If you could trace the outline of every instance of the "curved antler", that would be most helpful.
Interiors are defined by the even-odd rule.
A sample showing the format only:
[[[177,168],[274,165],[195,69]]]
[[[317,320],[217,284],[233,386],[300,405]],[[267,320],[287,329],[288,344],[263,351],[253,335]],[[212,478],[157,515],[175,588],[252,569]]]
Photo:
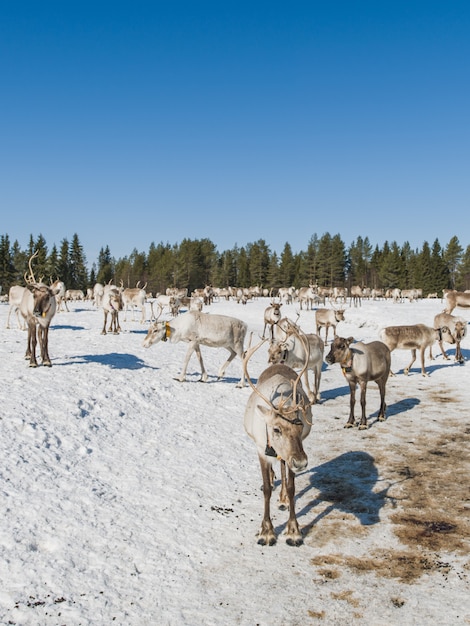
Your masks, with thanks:
[[[252,381],[248,372],[248,362],[252,356],[261,346],[268,339],[262,339],[257,345],[252,348],[248,348],[243,359],[243,369],[245,377],[249,385],[256,394],[278,415],[284,419],[293,421],[287,416],[301,410],[304,415],[307,407],[304,403],[299,404],[297,401],[297,387],[303,374],[307,368],[310,353],[308,342],[305,337],[301,337],[297,328],[296,331],[300,340],[304,343],[304,347],[307,355],[304,367],[292,383],[292,406],[285,406],[290,398],[281,396],[277,408],[270,399],[268,399]]]
[[[243,360],[243,369],[245,377],[249,385],[256,394],[271,407],[275,410],[277,410],[273,405],[271,401],[267,399],[253,383],[248,372],[247,365],[248,367],[248,362],[252,356],[261,346],[261,345],[267,341],[267,339],[262,339],[259,343],[252,348],[248,348],[245,353]]]
[[[28,277],[25,271],[24,277],[27,284],[34,284],[37,282],[35,278],[33,269],[32,268],[32,260],[38,256],[40,251],[36,250],[33,255],[29,258],[28,264],[30,273]]]

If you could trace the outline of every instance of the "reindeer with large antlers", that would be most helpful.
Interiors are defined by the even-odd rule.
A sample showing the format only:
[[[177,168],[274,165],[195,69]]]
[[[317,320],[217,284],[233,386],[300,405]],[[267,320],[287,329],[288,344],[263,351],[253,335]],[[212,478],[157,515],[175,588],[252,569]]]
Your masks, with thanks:
[[[27,286],[23,293],[20,305],[20,312],[27,322],[28,332],[27,348],[25,356],[30,362],[30,367],[37,367],[36,352],[36,346],[39,339],[39,341],[42,364],[51,367],[51,362],[48,351],[48,335],[50,323],[56,311],[56,291],[51,287],[43,283],[42,280],[36,281],[32,267],[32,260],[38,256],[38,250],[30,257],[28,264],[29,266],[29,275],[25,274],[25,279]]]
[[[264,506],[264,515],[258,537],[258,544],[273,546],[276,541],[276,534],[271,520],[270,505],[274,478],[273,463],[279,459],[281,470],[281,490],[279,498],[279,505],[281,509],[289,508],[289,517],[286,527],[286,542],[290,545],[299,546],[303,541],[295,511],[295,476],[307,467],[308,459],[301,442],[309,435],[312,422],[311,404],[301,385],[301,377],[308,364],[308,358],[303,369],[299,374],[284,364],[271,365],[262,372],[255,387],[247,371],[248,360],[264,341],[247,351],[244,360],[244,374],[253,391],[249,398],[245,411],[244,424],[247,433],[255,443],[257,447],[263,482]],[[308,343],[305,349],[308,355]]]

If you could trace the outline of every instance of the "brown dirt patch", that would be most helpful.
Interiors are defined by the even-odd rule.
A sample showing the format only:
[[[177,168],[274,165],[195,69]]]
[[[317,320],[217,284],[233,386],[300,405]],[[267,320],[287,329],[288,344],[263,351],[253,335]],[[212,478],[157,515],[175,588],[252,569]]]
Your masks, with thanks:
[[[321,532],[315,521],[310,530],[314,545],[332,545],[335,536],[344,538],[370,532],[380,514],[380,523],[390,525],[400,544],[393,550],[369,550],[364,556],[352,556],[347,553],[320,555],[311,560],[312,564],[320,568],[319,573],[325,578],[335,578],[344,566],[357,572],[372,573],[385,578],[394,578],[410,584],[425,573],[440,572],[445,575],[453,568],[448,562],[450,555],[467,556],[470,548],[470,423],[448,420],[446,433],[427,434],[423,425],[423,435],[416,437],[407,436],[402,444],[387,450],[379,447],[373,462],[363,453],[348,458],[353,461],[348,478],[340,461],[330,462],[329,475],[324,480],[321,474],[312,482],[322,490],[314,504]],[[377,492],[375,483],[379,478],[390,485],[381,492]],[[330,510],[317,511],[326,500],[329,504]],[[362,476],[354,474],[354,466],[362,470]],[[450,402],[446,395],[441,395],[441,401]],[[386,503],[393,506],[384,509]],[[321,534],[323,541],[317,542]]]

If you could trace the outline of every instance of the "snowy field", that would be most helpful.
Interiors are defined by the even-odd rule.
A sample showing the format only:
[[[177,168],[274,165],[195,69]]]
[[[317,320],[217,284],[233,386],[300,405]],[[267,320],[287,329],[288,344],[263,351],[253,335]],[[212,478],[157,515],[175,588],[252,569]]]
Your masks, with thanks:
[[[53,367],[32,369],[24,359],[26,333],[18,329],[15,318],[6,330],[7,304],[0,305],[0,337],[2,360],[2,389],[0,431],[0,483],[2,510],[0,529],[0,625],[109,626],[210,626],[214,625],[273,626],[337,625],[408,626],[470,624],[470,489],[470,366],[444,360],[436,344],[433,361],[427,360],[428,377],[421,376],[419,358],[407,377],[401,373],[410,360],[409,350],[392,352],[392,370],[398,374],[387,381],[387,422],[377,422],[378,386],[370,383],[367,395],[368,430],[344,429],[349,409],[349,390],[338,365],[324,365],[321,384],[322,401],[313,407],[314,425],[304,445],[309,460],[308,469],[296,478],[296,508],[305,544],[290,548],[282,537],[288,513],[277,509],[273,493],[273,522],[280,537],[272,548],[256,544],[262,513],[261,475],[255,446],[243,430],[243,412],[251,390],[236,388],[242,370],[238,358],[230,365],[223,380],[215,377],[227,354],[223,349],[201,348],[210,380],[199,384],[199,364],[193,355],[185,384],[176,381],[187,345],[158,344],[147,349],[141,347],[148,325],[121,321],[122,334],[101,336],[103,314],[87,303],[78,303],[69,311],[54,316],[49,344]],[[413,303],[364,302],[360,308],[346,306],[345,321],[338,325],[338,335],[374,341],[381,326],[421,322],[432,326],[434,315],[445,307],[439,299]],[[228,302],[217,302],[204,310],[243,318],[256,336],[263,332],[263,311],[270,301],[261,299],[244,305]],[[249,370],[254,381],[267,364],[265,345],[254,356]],[[304,310],[299,319],[303,331],[314,332],[314,312]],[[296,306],[283,306],[283,314],[296,319]],[[470,337],[461,344],[467,362],[470,356]],[[469,319],[468,310],[453,312]],[[454,348],[446,345],[453,360]]]

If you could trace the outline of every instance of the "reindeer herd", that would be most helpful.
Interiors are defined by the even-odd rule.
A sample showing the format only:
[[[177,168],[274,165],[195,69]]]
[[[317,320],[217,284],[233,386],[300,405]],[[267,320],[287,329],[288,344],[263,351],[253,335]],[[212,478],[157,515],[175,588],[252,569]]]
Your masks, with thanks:
[[[295,515],[295,476],[307,467],[308,461],[302,443],[312,428],[312,405],[321,401],[320,386],[323,365],[339,364],[350,389],[349,417],[344,428],[352,428],[356,423],[354,412],[357,386],[360,390],[361,417],[357,425],[360,430],[367,429],[366,400],[367,383],[376,382],[380,392],[379,422],[386,419],[386,383],[393,374],[391,367],[391,353],[397,349],[411,351],[411,362],[403,371],[407,375],[420,350],[422,376],[426,376],[425,355],[432,359],[432,346],[437,342],[444,358],[449,359],[443,344],[455,345],[455,359],[460,365],[464,363],[460,345],[467,332],[467,322],[463,317],[451,315],[455,308],[470,308],[470,292],[445,291],[446,309],[434,317],[434,325],[417,324],[385,327],[379,331],[377,340],[366,342],[338,336],[335,327],[345,319],[345,308],[318,308],[314,311],[316,333],[305,333],[297,322],[281,315],[282,305],[292,301],[293,293],[288,288],[284,291],[279,290],[278,301],[272,300],[264,312],[262,337],[256,346],[247,345],[248,324],[237,317],[201,312],[202,305],[212,303],[214,296],[206,290],[188,297],[186,293],[172,291],[152,301],[152,319],[143,343],[146,348],[161,341],[173,343],[183,342],[189,344],[178,380],[184,382],[190,357],[195,353],[199,361],[202,383],[208,379],[201,352],[201,346],[227,349],[229,356],[219,369],[218,378],[223,378],[229,364],[237,357],[242,361],[242,374],[237,386],[243,387],[248,383],[252,390],[245,408],[244,423],[246,432],[256,445],[263,480],[264,512],[258,542],[264,545],[274,545],[276,537],[270,514],[270,503],[274,482],[273,463],[279,460],[281,471],[280,507],[290,509],[285,534],[288,545],[300,545],[303,539]],[[29,273],[25,273],[25,287],[15,285],[10,289],[7,325],[9,329],[11,313],[16,312],[19,327],[28,331],[25,356],[31,367],[37,367],[36,348],[39,341],[42,364],[51,367],[48,339],[51,320],[62,308],[66,292],[63,283],[57,281],[48,285],[35,278],[32,265],[37,253],[29,258]],[[145,286],[125,290],[121,282],[120,288],[113,284],[95,286],[93,293],[88,295],[104,314],[103,334],[120,332],[119,312],[124,311],[126,321],[128,308],[141,310],[140,323],[146,322],[145,303],[147,299]],[[249,361],[264,342],[269,342],[267,365],[254,385],[248,372]],[[321,303],[311,286],[301,292],[300,309]],[[325,357],[329,327],[334,335]],[[361,293],[354,292],[354,304],[360,305]],[[163,311],[168,311],[170,319],[160,321]],[[179,315],[183,301],[187,310]],[[321,329],[325,329],[325,340],[320,337]],[[312,387],[309,382],[309,372],[313,381]],[[334,298],[343,298],[338,292]],[[158,314],[155,318],[154,303]]]

